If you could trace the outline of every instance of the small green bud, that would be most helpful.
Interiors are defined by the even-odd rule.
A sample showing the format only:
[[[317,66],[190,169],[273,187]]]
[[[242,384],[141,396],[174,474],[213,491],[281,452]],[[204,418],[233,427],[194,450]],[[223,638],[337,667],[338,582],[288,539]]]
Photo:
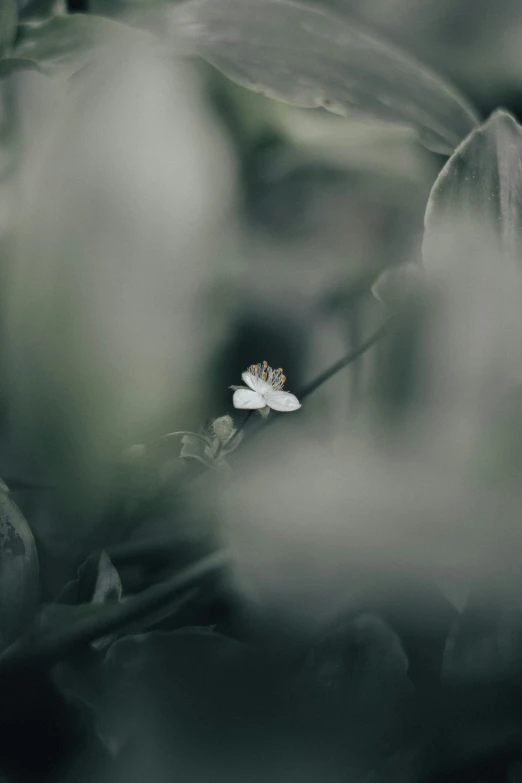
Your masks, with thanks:
[[[211,426],[214,436],[222,443],[226,443],[234,432],[233,420],[231,416],[226,415],[218,418],[213,421]]]

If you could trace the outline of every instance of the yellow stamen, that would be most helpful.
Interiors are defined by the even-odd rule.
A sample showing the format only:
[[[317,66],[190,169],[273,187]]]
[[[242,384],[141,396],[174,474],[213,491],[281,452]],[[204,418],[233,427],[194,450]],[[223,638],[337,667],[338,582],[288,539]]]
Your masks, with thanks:
[[[281,372],[281,373],[283,372],[283,368],[279,368],[278,367],[277,372]]]
[[[268,365],[267,361],[265,361],[267,360],[263,361],[263,367],[265,367],[265,369]]]
[[[286,376],[284,375],[282,375],[281,380],[283,383],[286,382]]]

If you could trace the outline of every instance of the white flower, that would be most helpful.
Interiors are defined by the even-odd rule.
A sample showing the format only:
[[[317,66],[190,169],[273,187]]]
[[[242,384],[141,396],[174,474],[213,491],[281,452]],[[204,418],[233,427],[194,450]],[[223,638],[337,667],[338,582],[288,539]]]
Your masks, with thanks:
[[[287,412],[299,409],[301,405],[295,395],[282,390],[286,379],[281,368],[274,370],[264,360],[261,364],[252,365],[242,374],[242,378],[248,387],[232,387],[235,391],[233,397],[233,406],[238,409],[261,410],[267,408],[282,412]]]

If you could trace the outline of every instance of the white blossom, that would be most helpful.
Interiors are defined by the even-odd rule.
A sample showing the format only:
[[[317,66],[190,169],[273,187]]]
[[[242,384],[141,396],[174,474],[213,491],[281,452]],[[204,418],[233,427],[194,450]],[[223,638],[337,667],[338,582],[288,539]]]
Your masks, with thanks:
[[[232,387],[235,391],[233,397],[234,407],[238,409],[257,410],[261,411],[268,408],[281,412],[287,412],[299,409],[301,405],[297,398],[292,394],[282,390],[286,379],[281,368],[273,369],[264,361],[259,364],[251,365],[241,376],[247,387]]]

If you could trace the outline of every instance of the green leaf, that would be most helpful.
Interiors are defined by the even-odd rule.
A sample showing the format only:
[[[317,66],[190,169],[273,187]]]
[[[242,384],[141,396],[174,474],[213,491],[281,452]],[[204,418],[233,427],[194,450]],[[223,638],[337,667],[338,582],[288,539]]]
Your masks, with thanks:
[[[80,620],[103,616],[104,610],[104,606],[100,604],[94,604],[90,603],[74,605],[55,603],[43,605],[38,617],[38,629],[37,634],[47,633],[65,629]]]
[[[187,434],[181,438],[182,447],[179,455],[181,459],[192,459],[201,462],[208,467],[210,466],[205,456],[205,451],[207,447],[198,435],[194,434]]]
[[[39,613],[37,625],[32,634],[31,641],[37,645],[54,636],[61,635],[65,638],[68,636],[72,639],[80,626],[90,623],[93,627],[106,621],[111,615],[106,604],[92,602],[72,605],[58,603],[46,604]],[[113,633],[99,635],[95,635],[89,642],[94,650],[103,651],[108,648],[119,638],[135,634],[142,634],[156,625],[174,617],[184,610],[187,605],[193,603],[199,592],[198,588],[194,588],[187,591],[180,596],[175,595],[172,599],[144,616],[140,616],[136,621],[124,621],[120,624],[116,623]],[[122,606],[133,601],[129,598],[124,600]]]
[[[444,301],[438,350],[447,350],[440,369],[447,378],[447,388],[459,389],[470,413],[474,395],[479,396],[495,386],[497,394],[506,391],[505,383],[519,382],[522,370],[522,347],[520,341],[522,305],[522,129],[508,112],[499,110],[466,138],[443,168],[434,185],[426,211],[422,258],[429,279],[437,285]],[[434,367],[435,378],[439,370]]]
[[[249,645],[203,628],[188,628],[172,632],[153,632],[120,640],[113,645],[105,658],[104,669],[103,702],[99,710],[109,735],[114,738],[117,747],[125,747],[131,739],[136,752],[133,758],[133,778],[146,780],[153,768],[156,780],[206,780],[210,769],[219,770],[219,780],[271,780],[270,770],[274,771],[274,744],[278,759],[281,747],[276,738],[292,727],[277,724],[279,706],[282,699],[281,678],[261,652]],[[255,758],[255,774],[249,775],[247,769]]]
[[[306,656],[301,675],[304,681],[315,682],[320,689],[334,698],[348,714],[357,716],[357,723],[367,722],[375,739],[380,725],[384,733],[395,733],[398,708],[413,706],[413,689],[408,677],[408,661],[398,637],[385,621],[371,613],[361,613],[334,626],[314,645]]]
[[[371,290],[376,299],[386,306],[393,310],[402,307],[410,301],[418,299],[422,291],[425,280],[424,268],[415,263],[408,262],[403,264],[385,269],[380,274],[372,286]]]
[[[35,61],[27,58],[15,57],[0,59],[0,79],[10,76],[13,73],[24,70],[31,70],[40,71],[40,65]]]
[[[244,437],[244,433],[243,429],[238,432],[235,428],[227,441],[223,444],[221,452],[223,456],[225,456],[235,451],[242,442]]]
[[[485,578],[474,589],[447,639],[442,672],[442,689],[433,715],[434,755],[434,779],[459,771],[461,777],[466,768],[478,769],[493,758],[509,755],[513,748],[519,749],[522,733],[520,664],[522,652],[522,625],[521,580],[519,575],[506,571]]]
[[[431,267],[435,266],[439,255],[437,248],[442,232],[446,235],[453,226],[460,230],[459,218],[467,219],[486,233],[495,241],[502,256],[507,259],[520,259],[522,232],[522,129],[511,115],[502,110],[497,110],[488,121],[469,135],[445,165],[433,186],[425,217],[424,262]],[[459,235],[451,237],[455,252],[459,252]]]
[[[20,11],[20,21],[41,20],[46,19],[59,13],[60,5],[61,5],[60,0],[29,0]]]
[[[215,439],[213,444],[205,445],[201,437],[195,434],[188,434],[182,436],[182,448],[180,454],[180,459],[190,459],[195,460],[203,464],[207,467],[221,473],[228,474],[233,470],[223,457],[226,452],[223,450],[219,456],[216,456],[217,449],[221,449],[221,444],[218,439]]]
[[[147,625],[148,618],[157,616],[161,609],[183,594],[209,579],[214,579],[220,575],[223,569],[228,563],[229,557],[226,552],[217,552],[189,567],[171,578],[121,602],[115,603],[82,605],[78,607],[69,607],[71,620],[68,624],[50,624],[46,627],[36,627],[31,635],[10,646],[0,658],[0,674],[29,665],[51,665],[67,656],[71,651],[142,620]],[[63,616],[68,610],[64,607],[60,612]]]
[[[100,17],[90,15],[78,14],[76,15],[57,15],[48,20],[38,23],[24,23],[19,25],[16,45],[14,53],[15,57],[37,62],[40,70],[50,75],[60,74],[67,76],[73,74],[88,63],[95,55],[96,51],[102,47],[109,47],[120,42],[143,34],[123,24]]]
[[[36,546],[32,533],[25,519],[4,488],[0,486],[0,651],[17,638],[32,619],[39,601],[39,567]]]
[[[0,0],[0,58],[6,53],[13,43],[16,32],[18,18],[17,5],[16,0]]]
[[[45,608],[45,614],[40,616],[40,620],[49,630],[55,623],[55,631],[63,617],[71,626],[75,621],[92,616],[104,617],[96,611],[104,604],[122,601],[122,585],[118,572],[107,553],[103,551],[91,554],[78,569],[78,578],[68,583],[55,603]],[[162,605],[144,618],[140,618],[135,622],[126,622],[117,628],[115,633],[91,641],[96,650],[107,648],[118,636],[144,631],[156,624],[176,614],[197,595],[198,589],[189,590],[180,597],[175,596],[173,600]],[[126,603],[130,599],[123,599]]]
[[[417,753],[414,740],[415,700],[413,687],[408,677],[408,661],[398,636],[377,614],[363,612],[333,625],[309,651],[296,678],[297,692],[297,712],[303,716],[308,713],[308,720],[324,734],[324,741],[340,754],[346,753],[347,778],[358,782],[369,781],[409,780]]]
[[[522,604],[520,600],[521,580],[507,574],[486,580],[472,591],[462,613],[448,637],[445,650],[442,673],[443,681],[449,683],[508,681],[510,677],[518,677],[522,655]]]
[[[91,602],[95,604],[113,601],[120,601],[122,594],[122,584],[118,572],[112,563],[107,553],[103,550],[99,556],[97,567],[97,575]]]
[[[78,578],[67,584],[57,600],[62,603],[93,603],[97,604],[120,600],[122,592],[121,582],[117,571],[106,552],[102,551],[91,554],[78,569]]]
[[[174,9],[174,36],[180,48],[204,58],[233,80],[257,92],[299,106],[308,108],[323,107],[337,114],[348,116],[355,110],[372,118],[415,129],[425,145],[436,151],[449,154],[477,123],[476,112],[455,90],[439,77],[395,48],[362,32],[344,19],[329,12],[284,0],[190,0]]]

